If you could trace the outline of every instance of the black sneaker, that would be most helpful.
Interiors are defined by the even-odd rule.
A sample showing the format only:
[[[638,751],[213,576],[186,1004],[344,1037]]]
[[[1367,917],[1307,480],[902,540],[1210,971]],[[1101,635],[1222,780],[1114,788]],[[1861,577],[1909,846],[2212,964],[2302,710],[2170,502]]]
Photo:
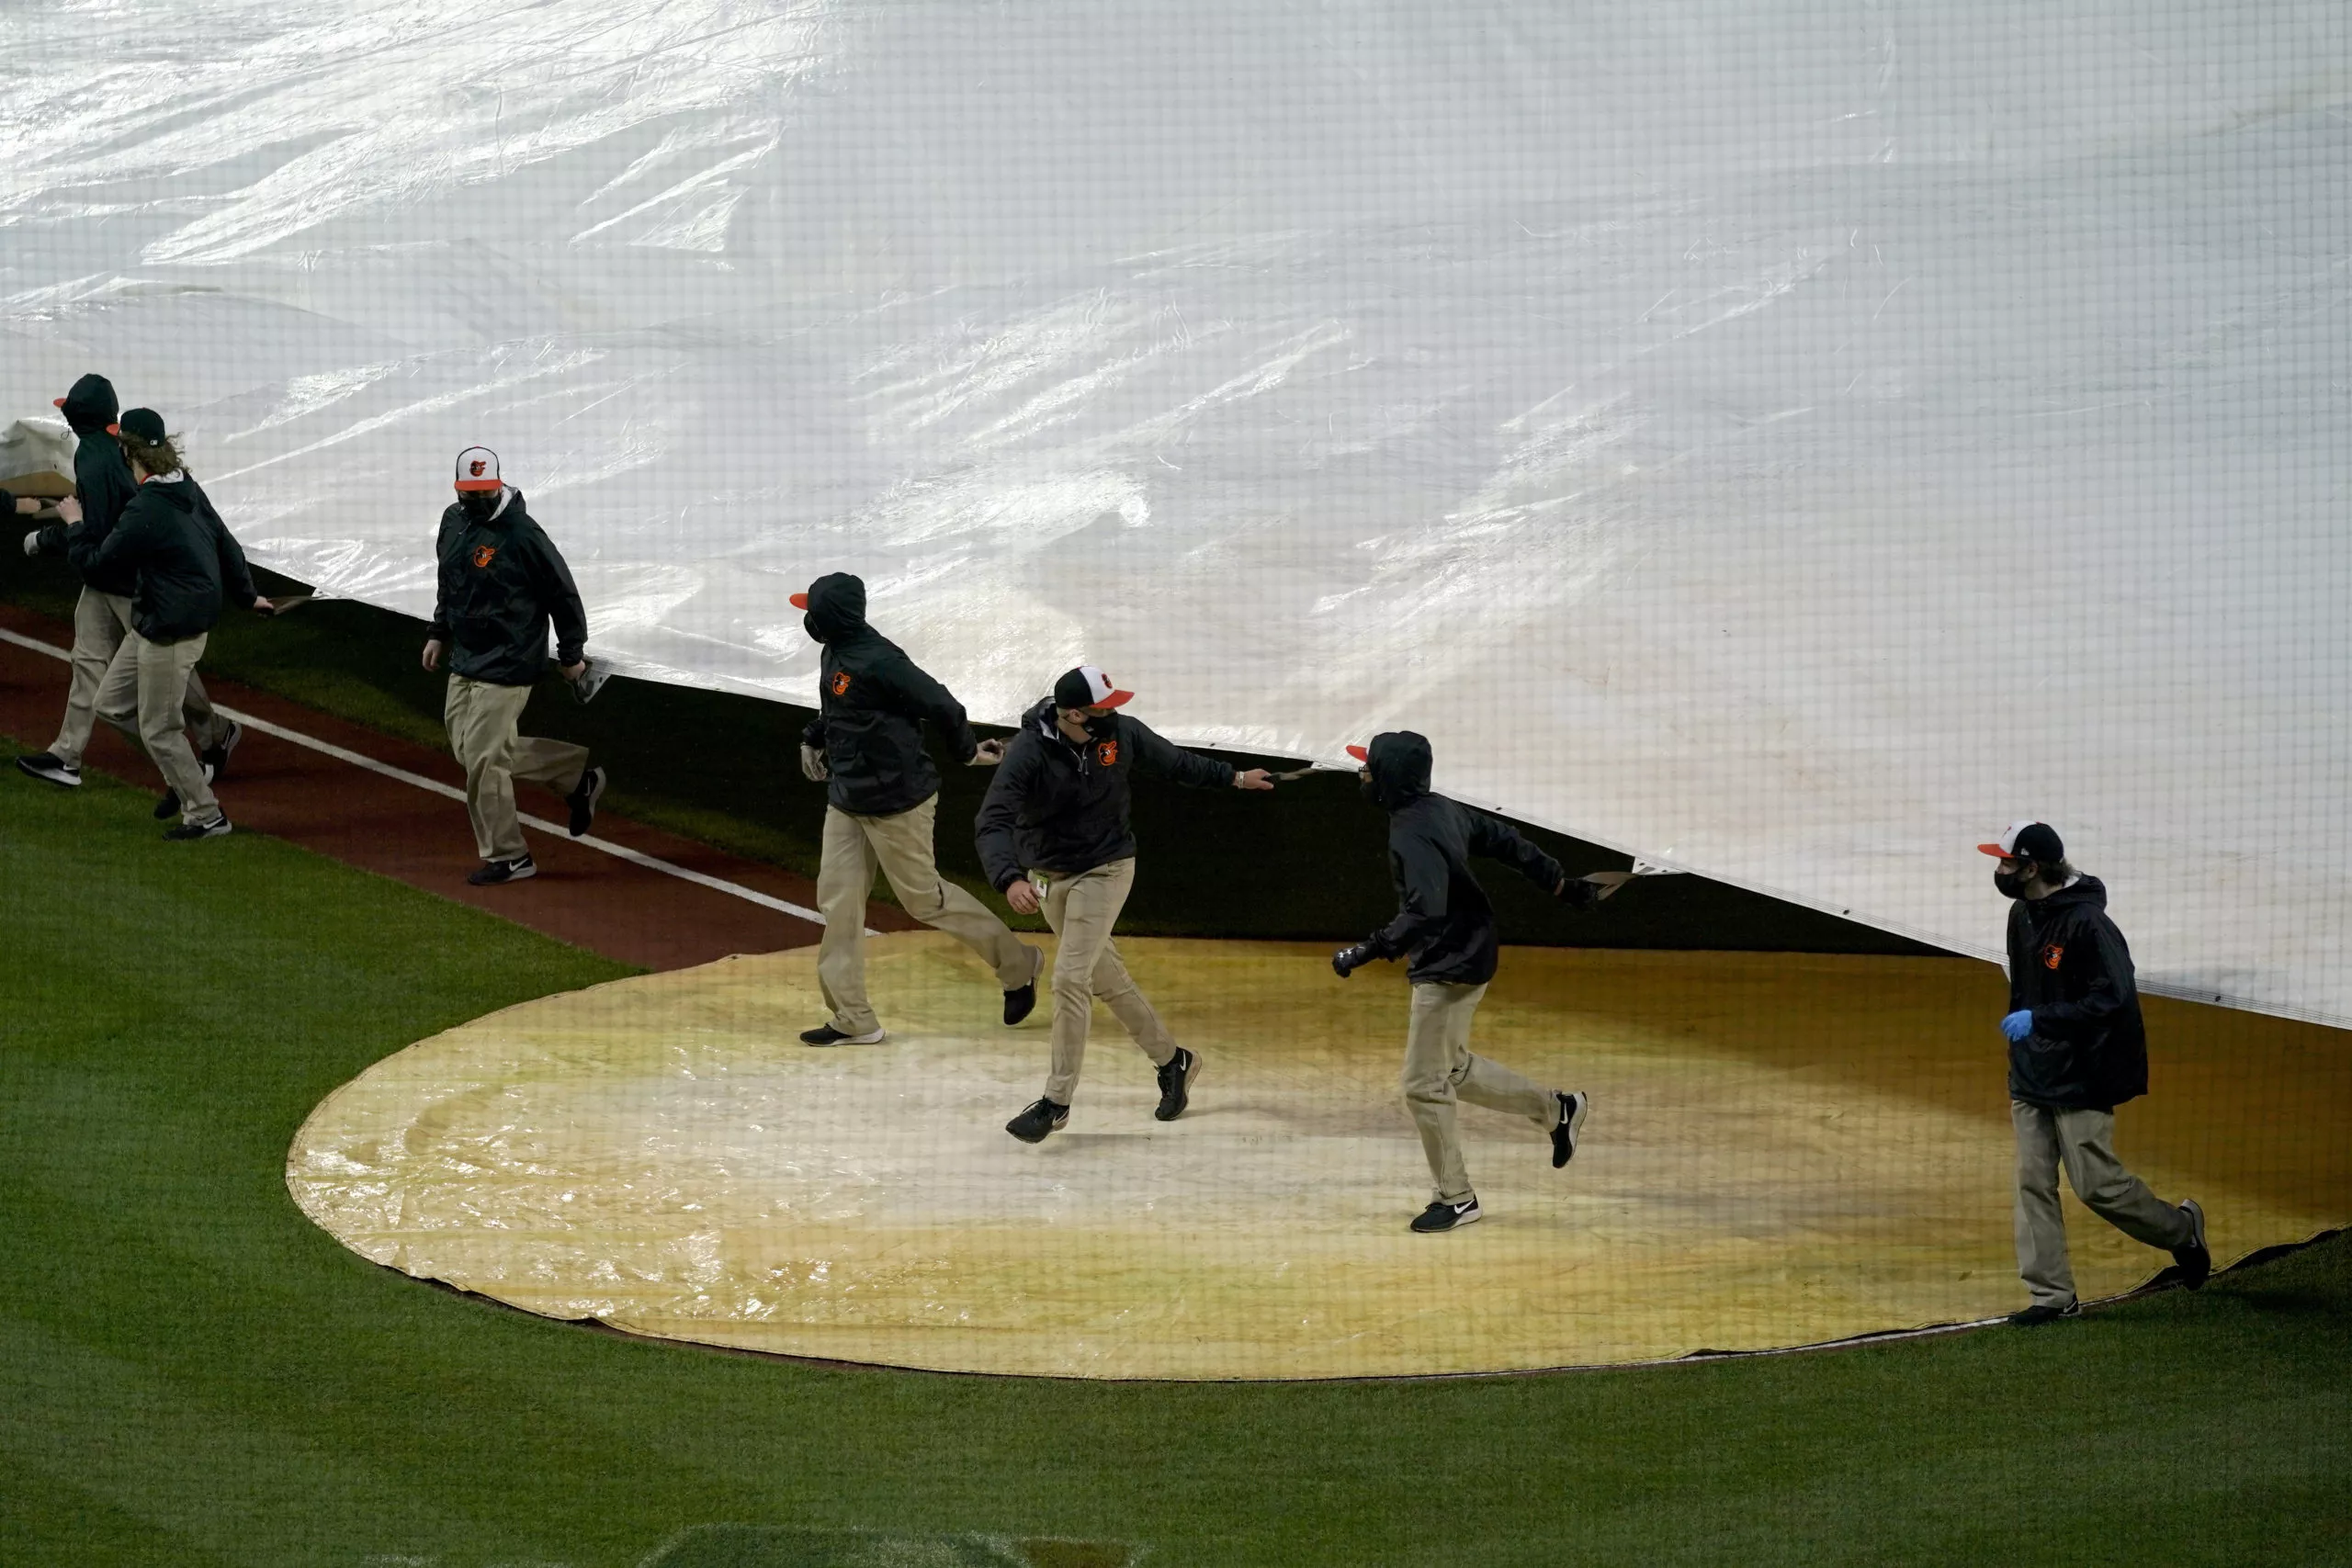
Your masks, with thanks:
[[[1032,1145],[1042,1143],[1048,1134],[1065,1125],[1069,1116],[1069,1107],[1042,1098],[1030,1105],[1006,1124],[1006,1131],[1021,1141]]]
[[[1432,1234],[1446,1232],[1477,1221],[1483,1216],[1475,1195],[1459,1205],[1440,1201],[1431,1202],[1423,1213],[1412,1221],[1409,1228],[1415,1233]]]
[[[584,771],[579,784],[571,794],[566,797],[570,811],[568,826],[571,836],[577,838],[585,834],[593,824],[597,804],[606,786],[606,773],[602,767],[590,767]]]
[[[153,816],[157,820],[166,820],[181,813],[181,801],[175,789],[167,788],[153,809]],[[208,784],[211,783],[216,773],[211,762],[205,762],[202,766],[203,776]]]
[[[878,1027],[868,1033],[854,1034],[836,1030],[828,1023],[802,1032],[799,1037],[803,1043],[811,1046],[833,1046],[842,1044],[870,1044],[881,1043],[886,1037],[886,1032]]]
[[[190,841],[230,835],[232,830],[231,821],[222,814],[207,822],[196,824],[181,824],[167,830],[163,836],[168,841]]]
[[[2193,1199],[2179,1204],[2178,1209],[2189,1221],[2192,1228],[2189,1242],[2172,1251],[2173,1259],[2181,1275],[2180,1282],[2188,1291],[2200,1290],[2211,1272],[2211,1258],[2207,1243],[2206,1222],[2201,1206]]]
[[[232,719],[225,736],[216,744],[201,752],[200,759],[207,768],[209,779],[215,781],[224,776],[231,754],[241,742],[244,732],[241,725]]]
[[[80,768],[75,764],[66,764],[51,752],[44,752],[17,757],[16,761],[18,768],[31,776],[56,784],[68,787],[78,787],[82,782]]]
[[[1045,956],[1041,949],[1030,949],[1034,955],[1034,968],[1031,979],[1023,986],[1004,991],[1003,1023],[1009,1027],[1020,1024],[1034,1010],[1036,999],[1036,984],[1045,968]]]
[[[1199,1061],[1197,1054],[1179,1046],[1176,1055],[1156,1070],[1161,1098],[1153,1114],[1158,1121],[1170,1122],[1179,1118],[1188,1106],[1190,1084],[1197,1075]]]
[[[536,865],[530,855],[526,854],[508,860],[494,860],[486,862],[467,878],[468,884],[478,886],[496,886],[531,878],[537,874]]]
[[[2036,1327],[2064,1319],[2079,1318],[2082,1309],[2078,1300],[2070,1300],[2062,1305],[2034,1304],[2008,1315],[2007,1321],[2011,1325],[2020,1327]]]
[[[1552,1134],[1552,1165],[1555,1169],[1564,1168],[1574,1156],[1583,1123],[1589,1110],[1589,1095],[1581,1091],[1567,1093],[1555,1091],[1560,1118]]]

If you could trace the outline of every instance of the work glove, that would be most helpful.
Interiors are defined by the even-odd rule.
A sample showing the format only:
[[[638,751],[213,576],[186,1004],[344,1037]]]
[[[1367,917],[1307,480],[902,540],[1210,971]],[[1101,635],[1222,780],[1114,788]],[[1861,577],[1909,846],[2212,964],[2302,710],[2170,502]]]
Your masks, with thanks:
[[[1556,894],[1557,897],[1574,910],[1586,910],[1596,907],[1601,897],[1600,887],[1580,876],[1569,876],[1564,880]]]
[[[2033,1031],[2033,1015],[2030,1010],[2018,1010],[2006,1016],[2000,1021],[2000,1029],[2008,1041],[2015,1043],[2024,1041]]]
[[[823,783],[829,779],[829,768],[825,751],[804,742],[799,748],[800,764],[803,774],[809,782]]]
[[[1360,942],[1335,952],[1331,962],[1335,973],[1343,979],[1349,977],[1352,971],[1373,962],[1379,956],[1369,942]]]

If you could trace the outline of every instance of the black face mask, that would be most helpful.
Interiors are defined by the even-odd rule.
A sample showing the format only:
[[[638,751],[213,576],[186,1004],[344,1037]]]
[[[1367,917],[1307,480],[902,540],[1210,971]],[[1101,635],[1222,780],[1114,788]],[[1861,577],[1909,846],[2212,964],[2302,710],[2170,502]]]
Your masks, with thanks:
[[[1114,738],[1117,732],[1116,716],[1112,714],[1088,716],[1084,721],[1084,728],[1091,737],[1099,739],[1109,739]]]
[[[459,505],[469,518],[475,522],[485,522],[496,512],[503,492],[496,491],[466,491],[458,493]]]
[[[2020,899],[2025,897],[2026,887],[2034,874],[2029,870],[2008,873],[1996,869],[1993,874],[1994,885],[2006,897],[2012,899]]]

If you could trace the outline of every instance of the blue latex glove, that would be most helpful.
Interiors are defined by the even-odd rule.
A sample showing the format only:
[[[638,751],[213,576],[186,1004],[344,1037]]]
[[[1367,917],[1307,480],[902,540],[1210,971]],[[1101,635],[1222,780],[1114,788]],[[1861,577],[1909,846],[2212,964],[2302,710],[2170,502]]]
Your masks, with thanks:
[[[2022,1041],[2033,1032],[2033,1015],[2030,1010],[2020,1010],[2005,1016],[2000,1021],[2000,1029],[2008,1041],[2015,1043]]]

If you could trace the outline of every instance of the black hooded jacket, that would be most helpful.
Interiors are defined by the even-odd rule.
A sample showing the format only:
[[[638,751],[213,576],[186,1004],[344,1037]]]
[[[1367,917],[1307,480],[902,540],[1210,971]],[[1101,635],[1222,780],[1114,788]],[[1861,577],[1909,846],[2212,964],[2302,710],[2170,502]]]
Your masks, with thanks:
[[[142,484],[101,546],[93,564],[107,573],[125,572],[130,575],[134,630],[153,643],[174,643],[211,630],[220,617],[224,592],[240,605],[250,605],[257,594],[241,548],[194,479],[153,479]]]
[[[987,876],[1001,893],[1032,868],[1072,875],[1136,854],[1131,826],[1131,775],[1136,769],[1195,788],[1231,787],[1237,771],[1227,762],[1180,749],[1133,717],[1114,713],[1109,734],[1074,745],[1057,728],[1057,704],[1049,696],[1026,713],[988,791],[977,821],[976,840]]]
[[[1566,874],[1560,863],[1499,819],[1430,792],[1432,756],[1428,740],[1415,733],[1398,732],[1377,736],[1367,749],[1372,798],[1390,814],[1389,849],[1392,874],[1401,905],[1397,917],[1368,939],[1367,944],[1381,958],[1410,957],[1408,976],[1412,983],[1484,985],[1492,979],[1498,965],[1498,939],[1491,906],[1467,863],[1473,854],[1504,861],[1548,892],[1556,891]]]
[[[76,495],[84,515],[74,525],[54,524],[39,530],[39,547],[44,552],[62,551],[87,586],[97,592],[130,597],[137,588],[134,570],[119,562],[100,563],[99,554],[138,491],[128,462],[109,428],[120,415],[116,391],[105,377],[89,373],[76,379],[61,409],[78,439],[74,457]]]
[[[2009,1045],[2009,1090],[2014,1100],[2057,1109],[2109,1109],[2146,1093],[2148,1076],[2145,1032],[2128,946],[2106,910],[2106,890],[2098,878],[2084,876],[2039,900],[2017,900],[2010,912],[2007,933],[2011,1010],[2030,1010],[2033,1032]]]
[[[428,636],[449,649],[448,667],[454,674],[487,683],[514,686],[535,684],[545,671],[550,620],[557,638],[556,661],[567,667],[582,660],[587,631],[584,611],[565,559],[527,513],[523,492],[507,486],[494,515],[477,521],[458,502],[442,515],[437,540],[438,593]]]
[[[821,646],[819,716],[803,729],[803,743],[822,749],[828,761],[828,802],[842,811],[866,816],[892,816],[911,809],[936,794],[942,781],[923,744],[921,725],[927,718],[939,732],[958,762],[969,763],[978,747],[964,709],[951,694],[865,622],[865,589],[860,578],[839,572],[820,578],[809,588],[804,626]]]

